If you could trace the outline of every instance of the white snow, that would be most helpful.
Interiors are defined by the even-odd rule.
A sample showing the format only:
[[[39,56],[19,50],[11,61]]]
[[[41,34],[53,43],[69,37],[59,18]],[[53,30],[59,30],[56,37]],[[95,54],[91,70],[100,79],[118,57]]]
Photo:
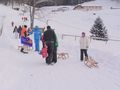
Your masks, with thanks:
[[[18,49],[18,45],[20,45],[20,41],[14,38],[13,29],[11,26],[11,22],[14,21],[17,26],[24,24],[21,19],[22,16],[18,15],[22,12],[15,11],[6,6],[0,5],[0,29],[2,24],[4,25],[2,36],[0,36],[0,90],[120,90],[120,77],[119,79],[120,73],[120,41],[109,41],[107,42],[91,40],[88,52],[90,56],[92,56],[99,64],[99,68],[90,69],[84,65],[84,63],[80,61],[80,51],[79,38],[69,37],[65,37],[64,36],[62,40],[62,34],[76,35],[80,36],[81,32],[86,32],[88,36],[90,29],[94,23],[94,21],[99,15],[103,20],[104,24],[108,30],[109,38],[116,39],[120,40],[120,9],[111,10],[110,7],[120,7],[120,4],[113,2],[109,0],[99,0],[87,3],[83,5],[100,5],[104,7],[102,11],[92,11],[86,12],[75,10],[77,11],[72,10],[73,6],[68,6],[69,10],[64,12],[61,11],[57,12],[51,12],[51,10],[55,10],[63,6],[55,7],[45,7],[38,11],[36,15],[39,15],[39,19],[35,19],[35,25],[38,25],[42,27],[46,27],[46,23],[48,19],[48,24],[52,26],[57,34],[59,43],[58,52],[65,52],[69,53],[69,58],[65,60],[58,59],[57,65],[50,66],[46,65],[44,60],[37,52],[31,51],[27,55],[22,54]],[[29,25],[29,20],[25,24]],[[94,12],[97,15],[93,15]],[[33,38],[33,35],[30,37]]]

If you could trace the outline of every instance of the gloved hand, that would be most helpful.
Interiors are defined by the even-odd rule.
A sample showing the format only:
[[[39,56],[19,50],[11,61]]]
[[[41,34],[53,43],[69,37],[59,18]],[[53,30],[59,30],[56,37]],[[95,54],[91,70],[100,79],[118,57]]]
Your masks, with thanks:
[[[55,47],[58,47],[58,42],[55,42]]]

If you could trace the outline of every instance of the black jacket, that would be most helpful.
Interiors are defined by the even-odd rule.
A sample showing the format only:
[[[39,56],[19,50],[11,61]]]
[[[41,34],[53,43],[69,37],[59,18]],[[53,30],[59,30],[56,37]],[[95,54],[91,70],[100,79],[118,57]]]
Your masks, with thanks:
[[[55,41],[53,42],[55,43],[56,42],[56,38],[54,30],[50,29],[48,29],[48,30],[44,32],[44,38],[45,42]]]

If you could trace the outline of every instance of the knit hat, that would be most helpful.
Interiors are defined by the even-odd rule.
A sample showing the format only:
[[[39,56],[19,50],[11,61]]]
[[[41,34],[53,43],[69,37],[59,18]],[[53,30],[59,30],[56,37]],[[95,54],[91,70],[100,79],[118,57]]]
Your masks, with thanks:
[[[49,26],[47,26],[47,29],[51,29],[51,27]]]

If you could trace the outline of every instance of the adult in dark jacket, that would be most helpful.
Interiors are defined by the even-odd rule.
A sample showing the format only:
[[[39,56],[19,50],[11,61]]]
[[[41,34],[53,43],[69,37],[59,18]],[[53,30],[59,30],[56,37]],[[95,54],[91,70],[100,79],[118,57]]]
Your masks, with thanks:
[[[21,36],[22,27],[20,26],[18,27],[19,39]]]
[[[47,46],[48,51],[47,49],[48,55],[47,59],[46,57],[46,62],[48,65],[52,63],[52,62],[56,63],[58,61],[54,59],[58,59],[56,57],[57,53],[56,55],[57,51],[56,53],[55,48],[56,50],[55,45],[57,41],[56,36],[56,35],[54,31],[55,30],[52,30],[50,26],[47,26],[47,31],[44,32],[44,40]]]

